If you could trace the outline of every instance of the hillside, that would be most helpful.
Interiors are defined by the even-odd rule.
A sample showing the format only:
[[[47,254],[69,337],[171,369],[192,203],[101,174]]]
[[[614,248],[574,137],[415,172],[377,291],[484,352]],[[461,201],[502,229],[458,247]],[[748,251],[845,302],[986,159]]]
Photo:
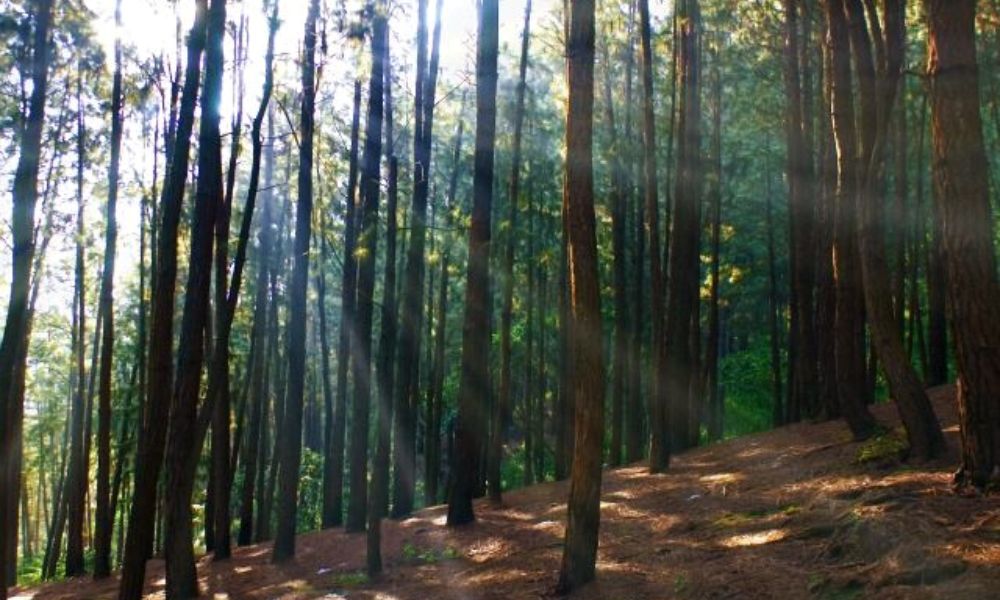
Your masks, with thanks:
[[[957,431],[953,388],[933,389],[934,402],[946,428],[950,454],[926,466],[900,463],[891,457],[892,442],[852,443],[843,422],[796,425],[695,450],[676,456],[668,474],[650,476],[640,464],[605,472],[598,579],[576,598],[946,598],[954,600],[991,597],[1000,582],[1000,498],[956,496],[949,488],[950,471],[957,462]],[[201,586],[206,598],[289,599],[325,598],[418,599],[536,598],[547,594],[558,568],[567,483],[547,483],[507,493],[503,508],[478,503],[478,524],[455,532],[444,527],[444,507],[432,507],[403,522],[386,524],[387,576],[375,584],[363,581],[364,537],[335,531],[302,535],[296,563],[279,567],[269,564],[269,545],[238,548],[232,561],[214,565],[209,557],[200,561]],[[74,580],[17,592],[14,597],[42,600],[114,597],[115,583]],[[163,564],[153,561],[147,587],[151,598],[162,597]],[[896,423],[893,406],[878,406],[875,412],[883,423]]]

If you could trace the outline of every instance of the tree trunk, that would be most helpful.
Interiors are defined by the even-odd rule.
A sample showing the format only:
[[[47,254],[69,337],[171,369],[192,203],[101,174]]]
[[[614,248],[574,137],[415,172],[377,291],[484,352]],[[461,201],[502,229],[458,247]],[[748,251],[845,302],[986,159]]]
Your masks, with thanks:
[[[333,425],[326,428],[332,431],[332,440],[326,440],[328,452],[324,462],[324,485],[322,527],[327,528],[341,525],[343,517],[344,452],[345,448],[349,358],[352,349],[355,318],[357,275],[356,250],[357,225],[356,220],[356,195],[358,164],[358,144],[360,124],[361,80],[356,79],[354,84],[353,111],[350,148],[348,185],[344,217],[344,246],[341,294],[341,323],[338,342],[337,365],[337,404],[332,415],[328,413],[327,418],[333,420]]]
[[[396,405],[394,413],[396,439],[393,456],[393,489],[392,516],[397,518],[411,514],[413,507],[416,473],[416,435],[417,407],[419,399],[420,340],[424,313],[423,299],[425,264],[426,225],[429,182],[432,175],[431,164],[431,141],[439,57],[441,9],[440,0],[437,4],[432,53],[429,66],[426,61],[426,0],[418,2],[417,65],[413,159],[414,163],[414,182],[410,215],[410,233],[404,281],[400,336],[397,360],[397,374]]]
[[[886,255],[882,202],[877,191],[884,172],[884,146],[888,137],[892,110],[903,68],[904,22],[904,3],[900,0],[885,3],[885,33],[883,62],[877,67],[873,58],[870,39],[861,0],[846,0],[847,12],[859,92],[858,128],[860,135],[858,150],[859,180],[855,201],[866,313],[872,339],[878,358],[884,369],[908,437],[910,453],[920,460],[931,459],[943,449],[944,441],[940,426],[922,384],[905,351],[892,304],[891,276]]]
[[[695,305],[694,291],[699,284],[700,206],[702,188],[700,146],[700,10],[697,0],[685,0],[678,6],[679,34],[678,76],[681,84],[678,128],[677,177],[675,185],[672,234],[670,239],[667,312],[664,333],[666,337],[666,359],[664,372],[666,395],[669,401],[672,449],[681,449],[687,446],[690,438],[688,388],[694,362],[689,341]]]
[[[626,49],[626,64],[625,101],[626,113],[625,138],[628,144],[626,155],[628,159],[626,172],[629,204],[635,204],[629,209],[634,215],[634,249],[631,266],[633,286],[631,290],[632,302],[632,316],[628,348],[629,380],[627,385],[628,397],[626,448],[626,461],[631,464],[643,458],[646,446],[643,430],[643,401],[642,375],[645,370],[643,352],[645,324],[643,306],[643,298],[646,292],[643,283],[645,246],[644,239],[643,199],[636,192],[636,148],[632,129],[634,112],[633,91],[633,71],[635,52],[634,28],[636,4],[633,0],[629,8],[629,42]]]
[[[942,244],[947,277],[947,299],[950,306],[958,369],[958,395],[962,449],[962,464],[956,475],[956,484],[983,488],[1000,480],[1000,408],[996,393],[1000,381],[1000,325],[994,308],[1000,295],[1000,284],[997,279],[988,182],[988,165],[983,141],[975,35],[976,2],[969,0],[950,2],[927,0],[925,4],[928,21],[930,97],[934,154],[935,200],[941,220]]]
[[[376,378],[378,383],[377,444],[369,495],[366,547],[366,564],[369,577],[376,577],[382,570],[381,541],[381,522],[387,512],[392,425],[393,397],[395,374],[393,361],[397,332],[396,276],[397,243],[398,163],[395,154],[392,85],[391,54],[389,48],[389,31],[387,19],[379,13],[379,30],[372,32],[381,34],[380,46],[382,50],[381,60],[384,72],[384,112],[385,134],[384,154],[388,164],[388,181],[386,215],[386,250],[381,311],[381,328],[376,366]],[[386,10],[383,4],[378,10]]]
[[[358,239],[358,286],[357,293],[356,348],[352,355],[352,371],[355,395],[352,407],[352,435],[350,448],[351,490],[346,527],[346,531],[364,531],[367,522],[368,492],[368,447],[372,378],[372,332],[374,309],[375,260],[377,251],[378,211],[384,94],[384,66],[386,27],[384,15],[378,14],[373,21],[370,80],[369,85],[362,183],[363,200],[360,235]],[[384,8],[378,6],[376,10],[384,12]]]
[[[190,238],[189,263],[177,357],[178,370],[170,412],[166,451],[165,526],[164,543],[167,593],[172,598],[193,598],[199,595],[194,555],[191,498],[194,482],[194,469],[187,466],[197,460],[197,454],[194,450],[202,373],[206,357],[206,332],[209,316],[213,238],[218,211],[223,199],[220,122],[220,108],[224,61],[222,44],[225,31],[226,9],[225,0],[212,0],[206,21],[205,71],[199,134],[198,179]]]
[[[295,552],[296,517],[301,456],[302,409],[305,378],[305,356],[307,295],[313,194],[312,178],[314,126],[316,26],[319,13],[319,0],[311,0],[305,26],[302,71],[302,94],[300,144],[293,271],[289,294],[287,395],[284,410],[283,443],[280,450],[280,477],[276,534],[271,561],[280,562],[292,558]]]
[[[111,439],[111,422],[112,366],[114,343],[114,321],[113,290],[117,236],[117,223],[116,216],[122,132],[122,101],[121,42],[117,39],[115,45],[115,68],[112,87],[110,157],[108,177],[108,197],[106,209],[106,234],[100,298],[103,327],[101,347],[98,412],[97,454],[96,521],[94,547],[94,578],[101,579],[110,576],[111,569],[110,558],[113,517],[110,504]],[[115,10],[116,25],[121,26],[121,0],[117,0]]]
[[[569,240],[565,217],[563,213],[560,222],[561,231],[559,269],[559,349],[558,353],[560,369],[559,376],[559,393],[556,422],[557,430],[556,434],[555,479],[559,482],[567,477],[570,464],[572,460],[575,438],[573,434],[573,422],[574,416],[572,387],[573,383],[572,367],[569,357],[569,338],[572,325],[570,315],[568,246]]]
[[[784,0],[785,23],[784,80],[787,98],[786,140],[789,192],[791,287],[790,378],[792,382],[784,417],[791,422],[798,422],[809,410],[809,406],[815,403],[816,389],[816,365],[815,324],[813,318],[813,291],[815,276],[813,232],[814,226],[812,148],[806,145],[806,134],[811,125],[805,119],[803,97],[807,89],[802,80],[801,51],[799,13],[797,0]]]
[[[666,351],[663,327],[664,285],[661,258],[658,194],[656,166],[656,147],[652,66],[651,27],[648,0],[639,0],[641,56],[640,65],[643,88],[643,181],[645,212],[645,235],[650,265],[650,278],[651,362],[649,404],[651,444],[649,460],[651,473],[661,472],[669,466],[670,456],[670,432],[667,424],[669,419],[665,381]]]
[[[491,501],[498,504],[501,500],[501,483],[500,479],[504,431],[504,425],[512,409],[512,381],[511,370],[513,306],[513,295],[516,225],[518,208],[522,149],[522,139],[527,71],[529,56],[531,0],[525,3],[524,24],[522,32],[518,82],[515,99],[511,171],[508,192],[508,208],[502,280],[501,335],[501,356],[499,396],[492,420],[493,431],[490,436],[490,449],[488,482]]]
[[[229,363],[230,356],[229,343],[232,321],[230,314],[228,298],[235,290],[229,284],[229,239],[237,163],[241,149],[243,106],[243,69],[239,68],[238,74],[234,74],[235,115],[232,122],[230,153],[224,193],[215,224],[214,351],[209,357],[205,410],[211,410],[212,442],[211,446],[209,484],[206,496],[205,533],[206,550],[212,552],[214,561],[228,559],[231,554],[230,508],[231,480],[229,465],[232,444],[231,437],[232,408]],[[245,23],[241,18],[234,45],[234,65],[244,64],[242,43]],[[246,232],[249,240],[249,224],[253,211],[244,210],[244,220],[248,225]],[[243,264],[236,264],[235,272],[242,274]],[[196,448],[202,444],[196,440]]]
[[[240,289],[258,191],[263,147],[262,130],[273,88],[274,39],[278,25],[276,2],[269,18],[269,33],[265,61],[265,76],[260,104],[251,126],[252,148],[250,178],[234,263],[232,281],[226,293],[228,262],[221,248],[228,244],[228,216],[225,225],[217,228],[218,249],[216,258],[218,319],[216,355],[213,359],[209,395],[216,403],[213,412],[213,467],[216,483],[215,537],[214,558],[218,560],[230,557],[230,503],[232,476],[227,448],[229,444],[229,339]],[[244,545],[250,543],[253,512],[253,488],[261,423],[261,405],[264,400],[262,385],[262,361],[266,359],[266,341],[264,318],[266,311],[266,263],[270,247],[270,189],[264,205],[264,223],[260,232],[261,261],[258,271],[254,321],[252,332],[252,350],[249,363],[251,388],[255,396],[251,409],[247,463],[242,492],[242,515],[238,543]],[[238,109],[235,121],[233,145],[227,187],[226,211],[231,211],[233,187],[242,109]],[[242,107],[242,82],[237,96]],[[236,47],[239,54],[242,42]]]
[[[834,268],[836,303],[836,320],[834,328],[838,396],[841,410],[856,440],[869,438],[875,431],[877,426],[865,403],[865,367],[863,307],[854,202],[857,178],[855,154],[856,139],[852,93],[849,40],[843,0],[825,0],[827,17],[827,38],[831,54],[828,65],[833,71],[827,75],[831,80],[832,127],[837,149],[837,181],[834,242]]]
[[[781,345],[779,323],[779,300],[777,282],[777,268],[775,255],[774,222],[772,206],[773,202],[772,198],[770,172],[766,175],[765,212],[765,219],[767,234],[769,272],[768,273],[768,316],[770,351],[772,395],[772,426],[777,427],[783,425],[785,421],[784,416],[783,390],[780,349]]]
[[[605,110],[605,121],[610,141],[606,158],[612,169],[611,180],[611,201],[614,297],[614,337],[612,359],[612,369],[611,434],[608,461],[611,466],[619,466],[622,462],[622,454],[627,355],[628,343],[628,305],[625,249],[626,245],[626,194],[625,157],[621,148],[615,121],[612,87],[610,52],[606,45],[604,55],[605,62],[603,91]]]
[[[488,417],[486,402],[492,388],[489,361],[490,320],[489,315],[489,268],[496,126],[496,100],[499,15],[498,0],[483,0],[480,12],[477,58],[477,105],[472,217],[469,232],[469,250],[462,349],[454,459],[451,478],[447,522],[452,527],[472,522],[475,518],[472,503],[480,473],[480,449],[483,443]]]
[[[705,378],[708,396],[707,411],[707,422],[708,438],[713,441],[721,440],[723,436],[724,414],[719,378],[719,359],[720,325],[719,309],[720,295],[720,260],[723,171],[721,134],[722,116],[722,77],[719,53],[717,49],[713,56],[714,60],[712,128],[712,144],[713,176],[711,196],[711,263],[708,337],[705,360]]]
[[[592,580],[594,576],[598,541],[603,437],[604,431],[604,386],[603,351],[593,184],[593,129],[595,29],[593,0],[579,0],[570,5],[570,29],[566,44],[569,95],[566,122],[566,175],[563,202],[570,237],[571,295],[573,326],[571,330],[570,357],[573,362],[575,407],[575,447],[569,496],[566,534],[557,591],[563,595]]]
[[[425,476],[426,504],[430,505],[437,504],[439,500],[439,487],[441,476],[441,443],[440,439],[443,399],[444,379],[446,370],[445,357],[451,257],[451,244],[446,244],[441,261],[441,269],[435,338],[434,362],[431,399],[433,406],[432,422],[427,425],[430,429],[430,447],[425,450],[428,455]],[[458,181],[462,159],[462,149],[465,120],[459,118],[452,157],[452,167],[446,199],[446,226],[451,230],[455,225],[453,215],[455,208]],[[463,93],[459,115],[464,115],[466,97]]]
[[[29,328],[29,293],[32,263],[35,249],[33,236],[38,191],[37,187],[49,70],[50,41],[49,36],[53,4],[51,0],[40,0],[34,4],[33,52],[31,60],[32,88],[27,115],[20,140],[20,151],[14,179],[11,222],[13,243],[11,288],[0,352],[0,475],[6,484],[0,494],[0,515],[16,514],[18,498],[8,484],[7,475],[18,463],[20,422],[23,411],[23,388],[18,381],[25,368],[27,340]],[[16,529],[10,531],[4,522],[0,543],[0,599],[6,598],[8,579],[8,565],[16,564],[16,556],[10,556],[9,535],[16,539]]]
[[[167,430],[163,425],[168,420],[172,382],[173,353],[172,349],[175,288],[177,269],[177,236],[188,168],[190,143],[201,73],[201,57],[205,47],[205,27],[207,0],[196,0],[196,17],[188,41],[187,64],[173,152],[161,199],[160,218],[150,333],[150,350],[147,379],[147,396],[136,457],[135,484],[118,600],[138,600],[142,595],[145,578],[145,563],[152,551],[156,513],[157,484],[163,460]]]
[[[266,490],[266,465],[268,456],[271,395],[270,374],[272,359],[276,354],[277,341],[271,315],[275,313],[277,300],[270,292],[270,284],[274,276],[273,240],[271,233],[274,221],[274,201],[273,182],[275,134],[272,106],[268,112],[268,127],[266,151],[263,161],[264,177],[264,196],[262,200],[262,217],[258,264],[257,318],[261,320],[259,336],[264,340],[258,351],[260,365],[255,394],[259,409],[260,428],[255,453],[258,457],[256,471],[245,475],[254,481],[244,484],[243,497],[257,498],[257,511],[255,516],[252,511],[253,506],[242,508],[240,536],[255,542],[263,541],[269,534],[269,515],[265,515],[268,498],[264,495]]]
[[[65,573],[68,577],[80,575],[84,573],[83,542],[84,507],[87,481],[86,473],[88,457],[84,453],[86,378],[85,366],[86,346],[86,297],[85,274],[85,250],[83,246],[85,237],[83,185],[86,156],[86,138],[85,119],[82,97],[83,64],[81,59],[77,65],[76,95],[77,109],[77,167],[76,171],[77,215],[76,270],[75,276],[76,298],[75,315],[76,338],[74,343],[76,366],[76,389],[72,400],[70,453],[66,495],[67,499],[67,544],[65,566]]]
[[[931,238],[926,250],[927,256],[928,318],[927,336],[928,356],[928,369],[925,377],[927,386],[931,387],[945,384],[949,379],[948,356],[948,323],[946,301],[946,290],[947,286],[944,243],[943,216],[941,212],[941,200],[937,197],[941,189],[936,185],[932,189],[931,223]]]
[[[818,404],[823,418],[832,419],[841,416],[837,393],[836,344],[835,328],[836,318],[836,284],[834,274],[834,249],[837,182],[837,164],[835,143],[830,119],[820,119],[821,140],[819,193],[816,215],[816,308],[817,367]],[[823,66],[823,83],[822,106],[827,115],[831,109],[832,91],[831,49],[824,39],[822,48]]]

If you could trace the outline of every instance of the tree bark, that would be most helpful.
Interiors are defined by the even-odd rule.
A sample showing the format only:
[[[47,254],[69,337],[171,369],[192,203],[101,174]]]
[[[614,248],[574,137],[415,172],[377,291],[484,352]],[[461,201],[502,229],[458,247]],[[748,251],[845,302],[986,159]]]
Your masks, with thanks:
[[[855,152],[856,138],[852,92],[849,39],[843,0],[825,0],[827,21],[827,42],[830,46],[831,57],[829,63],[832,73],[828,74],[831,82],[832,127],[837,149],[837,181],[834,242],[834,270],[836,302],[836,320],[834,328],[838,395],[840,408],[856,440],[866,439],[875,433],[877,426],[865,403],[865,366],[863,304],[854,202],[857,180]]]
[[[629,335],[627,283],[626,268],[627,258],[625,254],[626,240],[626,188],[625,160],[616,128],[612,89],[610,50],[605,45],[604,54],[605,67],[604,71],[603,92],[605,120],[610,142],[605,158],[611,166],[611,201],[614,298],[614,337],[612,357],[612,367],[611,434],[608,461],[611,466],[619,466],[622,462],[622,453],[628,340]]]
[[[352,355],[352,371],[355,395],[352,407],[352,434],[350,447],[351,491],[345,530],[350,531],[364,531],[367,522],[368,494],[368,447],[372,378],[372,332],[374,309],[375,260],[377,251],[378,205],[380,190],[380,161],[382,153],[382,126],[384,99],[384,67],[386,24],[384,15],[378,14],[373,21],[371,39],[371,65],[369,86],[362,182],[363,200],[360,235],[358,239],[358,286],[357,293],[356,348]]]
[[[483,0],[480,11],[477,58],[477,105],[472,217],[469,232],[469,249],[457,420],[447,520],[449,526],[459,526],[475,520],[472,503],[480,473],[480,453],[488,419],[487,406],[492,387],[489,360],[490,319],[489,314],[489,264],[495,154],[497,67],[499,27],[498,0]]]
[[[170,412],[166,452],[165,524],[164,537],[167,594],[172,598],[194,598],[199,594],[194,556],[191,499],[194,482],[194,468],[187,466],[198,459],[194,450],[202,372],[206,357],[206,332],[208,320],[215,224],[223,197],[220,121],[220,107],[224,67],[223,44],[226,16],[225,0],[212,0],[206,22],[205,70],[199,134],[198,179],[191,231],[189,263],[177,357],[178,370]]]
[[[884,177],[885,145],[889,135],[892,111],[902,71],[905,28],[903,0],[888,1],[884,5],[885,39],[881,41],[874,32],[881,61],[877,66],[872,54],[872,44],[861,0],[845,0],[859,93],[858,130],[860,134],[858,150],[858,184],[855,201],[866,313],[873,345],[885,372],[907,434],[910,454],[920,460],[928,460],[944,449],[944,440],[939,423],[921,382],[906,353],[892,302],[891,275],[886,254],[883,208],[878,192],[879,182]]]
[[[710,203],[711,217],[711,257],[709,314],[708,336],[705,360],[705,379],[708,396],[706,422],[709,440],[721,440],[723,436],[724,408],[719,379],[720,317],[719,313],[720,291],[720,259],[722,212],[723,175],[721,134],[722,118],[722,79],[720,55],[717,49],[713,55],[714,60],[713,71],[712,143],[713,175]]]
[[[785,25],[784,78],[787,100],[786,138],[789,193],[791,288],[790,373],[790,392],[785,409],[784,420],[796,422],[809,412],[809,408],[816,400],[816,355],[813,292],[815,276],[813,233],[814,225],[812,149],[806,145],[806,133],[811,124],[805,121],[803,97],[806,91],[801,64],[799,4],[804,7],[806,3],[795,0],[784,0]]]
[[[122,103],[121,40],[115,39],[115,67],[112,84],[110,158],[108,177],[108,196],[106,208],[106,228],[105,251],[100,295],[101,311],[103,321],[99,383],[97,451],[96,517],[94,547],[94,578],[101,579],[110,576],[111,569],[110,558],[112,530],[114,521],[110,503],[111,446],[111,423],[112,365],[115,335],[113,290],[117,236],[117,203],[122,133]],[[121,0],[117,0],[115,10],[115,22],[120,27],[121,22]]]
[[[288,333],[288,381],[284,415],[283,443],[280,450],[280,476],[276,533],[272,557],[273,563],[291,559],[295,553],[296,520],[301,452],[302,412],[305,377],[305,356],[307,296],[313,193],[312,183],[315,88],[315,57],[317,38],[316,26],[319,15],[319,0],[311,0],[305,26],[302,71],[302,92],[298,194],[294,246],[294,262],[290,290]]]
[[[259,233],[260,250],[256,285],[254,317],[251,333],[254,350],[248,367],[250,371],[249,393],[252,393],[246,444],[244,478],[241,493],[240,528],[237,541],[238,545],[248,545],[252,538],[254,484],[259,452],[260,431],[262,427],[262,406],[266,399],[263,383],[263,361],[267,360],[266,316],[267,312],[267,262],[270,254],[271,192],[268,188],[262,207],[262,221]],[[269,17],[269,31],[265,61],[264,81],[261,99],[251,126],[252,142],[250,178],[244,212],[251,216],[256,206],[263,149],[263,123],[268,114],[273,85],[274,40],[279,23],[277,17],[277,2],[274,2]],[[226,557],[229,553],[224,543],[229,531],[228,509],[216,513],[216,558]],[[238,243],[237,260],[242,263],[239,257],[246,254],[250,228],[250,216],[245,216]],[[220,493],[217,505],[228,504],[229,491]],[[237,284],[231,286],[230,295],[236,299],[239,290]],[[228,419],[228,411],[216,406],[216,415],[223,413]],[[228,310],[229,302],[227,297],[226,304],[230,327],[233,314]],[[217,370],[228,369],[228,361],[223,365],[213,366]],[[224,470],[225,466],[218,462],[215,466],[217,471]],[[228,352],[220,347],[217,352]],[[216,472],[217,480],[223,474]],[[242,264],[237,268],[242,271]],[[217,421],[224,417],[217,416]]]
[[[150,329],[150,349],[147,378],[147,396],[136,458],[134,494],[129,522],[118,600],[138,600],[142,595],[145,578],[145,563],[152,551],[156,513],[157,484],[163,460],[167,430],[163,425],[169,419],[173,357],[172,347],[175,286],[177,271],[177,236],[188,168],[190,143],[201,73],[201,57],[205,47],[205,29],[207,0],[196,0],[196,17],[188,40],[187,63],[171,163],[161,197],[160,222]]]
[[[76,95],[77,109],[77,167],[76,171],[77,215],[76,270],[75,276],[76,298],[75,314],[76,320],[75,358],[76,362],[76,390],[72,399],[69,471],[67,477],[67,544],[65,566],[65,576],[76,576],[84,573],[83,538],[84,508],[87,480],[86,470],[89,458],[84,453],[86,378],[85,366],[86,346],[86,301],[84,240],[85,236],[83,187],[86,156],[86,131],[82,94],[83,64],[81,58],[77,65]]]
[[[641,55],[640,66],[643,87],[643,181],[645,212],[645,235],[650,267],[651,371],[649,381],[649,423],[651,442],[649,461],[650,471],[654,473],[661,472],[670,465],[669,417],[666,389],[666,348],[664,336],[664,275],[661,263],[661,256],[657,174],[656,169],[656,137],[653,98],[652,51],[650,35],[651,26],[648,0],[639,0]]]
[[[431,386],[431,401],[433,409],[431,422],[428,426],[430,430],[430,444],[426,451],[428,455],[425,476],[426,504],[430,505],[437,504],[439,500],[439,485],[441,477],[441,442],[440,438],[442,415],[444,380],[446,369],[446,343],[451,257],[451,244],[446,244],[441,260],[435,338],[434,363]],[[462,149],[465,120],[459,118],[452,157],[452,165],[445,207],[447,228],[452,229],[455,225],[453,215],[455,208],[458,181],[462,159]],[[459,115],[465,115],[465,94],[463,93]]]
[[[930,96],[934,157],[935,200],[941,220],[942,244],[947,277],[947,300],[950,306],[958,372],[958,394],[962,463],[956,475],[956,483],[981,489],[1000,480],[1000,407],[996,393],[1000,380],[1000,324],[994,308],[1000,295],[992,230],[993,220],[989,201],[988,168],[982,130],[975,36],[976,1],[968,0],[949,2],[927,0],[925,4],[928,26]]]
[[[52,14],[52,1],[41,0],[34,4],[31,69],[32,92],[27,107],[27,116],[20,134],[20,152],[14,178],[11,225],[13,242],[11,288],[0,351],[0,481],[4,482],[0,495],[0,570],[0,599],[7,597],[7,583],[16,584],[17,544],[17,519],[23,457],[22,443],[24,406],[24,382],[34,300],[32,292],[32,269],[35,262],[36,243],[35,234],[35,213],[38,197],[38,179],[49,72],[50,41],[49,36]]]
[[[324,485],[322,527],[327,528],[341,525],[343,520],[343,492],[348,384],[348,370],[354,339],[357,274],[356,249],[357,230],[356,215],[356,195],[358,164],[358,145],[360,125],[361,81],[357,78],[354,85],[353,108],[349,163],[349,174],[344,216],[344,246],[341,292],[341,323],[338,342],[337,365],[337,403],[333,414],[326,414],[334,422],[326,428],[332,431],[332,439],[325,440],[328,452],[324,462]]]
[[[259,348],[258,355],[261,362],[258,382],[255,393],[259,407],[260,428],[256,452],[258,456],[256,472],[247,474],[254,482],[244,484],[244,496],[257,497],[257,513],[247,512],[254,507],[242,507],[240,536],[245,535],[254,542],[260,542],[269,537],[269,514],[265,514],[269,500],[266,496],[266,468],[269,444],[271,394],[272,388],[270,381],[272,358],[277,356],[276,323],[273,327],[277,299],[271,292],[270,284],[275,275],[274,260],[272,248],[274,243],[271,233],[274,221],[274,206],[273,175],[275,159],[275,136],[272,106],[268,112],[268,127],[266,152],[263,159],[264,181],[262,204],[262,225],[260,237],[257,280],[259,288],[257,292],[257,316],[261,321],[259,335],[266,341]],[[245,526],[243,521],[244,515],[247,519]],[[249,493],[246,488],[252,486]]]
[[[511,364],[512,347],[513,295],[516,226],[520,188],[520,176],[522,156],[522,139],[527,71],[529,56],[531,0],[525,3],[524,24],[522,31],[518,81],[515,102],[511,170],[508,191],[508,208],[506,228],[506,240],[502,275],[501,344],[499,396],[492,420],[493,429],[490,436],[490,449],[488,483],[490,500],[498,504],[501,500],[501,483],[500,479],[504,432],[504,426],[513,407]]]
[[[692,327],[692,316],[695,312],[694,291],[699,284],[699,253],[701,226],[700,209],[702,186],[700,147],[700,40],[701,36],[700,9],[697,0],[685,0],[678,7],[679,33],[678,77],[681,82],[678,131],[677,174],[675,185],[672,231],[670,242],[666,324],[664,331],[666,341],[664,374],[667,398],[669,402],[672,449],[686,448],[690,441],[688,387],[694,362],[689,341]]]
[[[629,211],[633,213],[634,229],[634,250],[630,267],[632,271],[631,308],[632,316],[628,349],[628,398],[626,447],[625,454],[627,462],[632,463],[642,459],[646,447],[643,431],[643,386],[644,358],[642,350],[645,340],[645,326],[643,300],[646,291],[643,284],[645,244],[644,239],[643,199],[636,191],[636,144],[633,138],[633,72],[635,53],[635,41],[634,37],[636,2],[632,1],[629,8],[629,42],[626,49],[625,105],[626,109],[625,138],[627,142],[627,186]]]
[[[765,197],[765,220],[767,232],[768,256],[768,317],[771,371],[772,401],[772,426],[777,427],[784,424],[784,409],[781,358],[780,354],[779,301],[777,281],[777,269],[775,253],[773,206],[771,187],[770,173],[768,172]]]
[[[441,24],[441,2],[437,2],[430,64],[426,64],[426,0],[421,0],[418,5],[417,62],[414,143],[414,181],[410,215],[410,233],[404,281],[400,336],[397,360],[397,373],[398,385],[396,390],[395,431],[392,516],[398,518],[410,514],[413,508],[416,476],[416,434],[417,408],[419,401],[420,343],[424,312],[423,292],[424,288],[427,205],[431,170],[431,147],[435,98],[438,72]]]
[[[388,181],[386,215],[386,250],[381,311],[381,328],[376,366],[376,377],[378,385],[377,443],[369,495],[366,547],[366,566],[369,577],[376,577],[382,570],[381,539],[381,522],[387,512],[390,473],[393,400],[395,374],[393,361],[397,334],[396,274],[397,245],[398,161],[395,153],[392,90],[391,54],[389,48],[389,30],[384,4],[379,4],[377,18],[383,21],[377,25],[382,29],[372,31],[381,35],[382,62],[384,74],[384,123],[385,135],[384,154],[388,164]]]
[[[593,126],[595,33],[593,0],[577,0],[570,5],[570,29],[566,44],[569,95],[566,122],[566,175],[563,202],[570,237],[571,299],[573,325],[571,329],[570,357],[573,363],[575,407],[575,447],[568,504],[567,526],[557,592],[565,594],[587,583],[594,578],[598,540],[604,419],[604,386],[603,351],[593,184]]]

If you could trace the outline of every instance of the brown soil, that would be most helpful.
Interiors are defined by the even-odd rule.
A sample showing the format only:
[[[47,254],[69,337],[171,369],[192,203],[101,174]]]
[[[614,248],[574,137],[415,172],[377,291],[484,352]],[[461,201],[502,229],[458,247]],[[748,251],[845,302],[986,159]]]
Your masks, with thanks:
[[[668,473],[650,476],[640,464],[605,472],[598,578],[574,597],[591,599],[736,598],[945,598],[953,600],[1000,597],[1000,498],[956,495],[950,488],[951,473],[959,458],[953,387],[931,391],[948,439],[949,455],[924,465],[902,463],[892,456],[892,443],[853,443],[843,422],[796,425],[690,451],[676,457]],[[554,583],[560,558],[567,483],[547,483],[507,493],[503,507],[477,503],[478,523],[455,531],[444,526],[444,507],[432,507],[403,522],[388,522],[384,529],[387,574],[377,583],[364,582],[364,535],[331,531],[301,535],[295,562],[271,566],[269,544],[237,549],[232,560],[216,564],[207,556],[198,565],[205,598],[260,599],[480,599],[535,598],[546,596]],[[70,580],[14,594],[25,599],[113,598],[117,581]],[[150,599],[163,597],[163,563],[151,561],[147,588]],[[898,426],[893,406],[879,406],[874,410],[884,424]],[[863,464],[857,461],[864,450],[874,457]]]

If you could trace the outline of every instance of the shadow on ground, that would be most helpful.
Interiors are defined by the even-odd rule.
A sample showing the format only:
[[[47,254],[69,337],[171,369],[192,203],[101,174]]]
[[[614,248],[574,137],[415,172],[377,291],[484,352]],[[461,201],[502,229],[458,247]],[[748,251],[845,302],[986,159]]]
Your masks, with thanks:
[[[932,389],[934,404],[946,430],[949,454],[927,464],[901,463],[895,455],[897,431],[871,443],[853,443],[844,423],[801,424],[702,448],[676,456],[668,473],[649,476],[642,464],[606,471],[602,499],[602,520],[597,581],[574,596],[586,599],[725,598],[758,599],[945,598],[952,600],[997,597],[1000,587],[1000,498],[962,497],[950,491],[950,473],[959,459],[953,387]],[[507,493],[502,508],[479,502],[477,524],[456,530],[444,527],[445,507],[432,507],[403,522],[387,522],[384,528],[386,576],[375,583],[363,578],[365,535],[330,531],[301,535],[294,563],[271,566],[269,544],[236,549],[232,560],[214,564],[208,556],[198,564],[204,598],[259,599],[503,599],[544,597],[554,582],[560,558],[567,483],[548,483]],[[14,593],[22,599],[114,598],[117,581],[74,580]],[[163,597],[163,561],[151,561],[147,589],[150,598]],[[893,406],[879,406],[874,410],[884,425],[899,428]]]

